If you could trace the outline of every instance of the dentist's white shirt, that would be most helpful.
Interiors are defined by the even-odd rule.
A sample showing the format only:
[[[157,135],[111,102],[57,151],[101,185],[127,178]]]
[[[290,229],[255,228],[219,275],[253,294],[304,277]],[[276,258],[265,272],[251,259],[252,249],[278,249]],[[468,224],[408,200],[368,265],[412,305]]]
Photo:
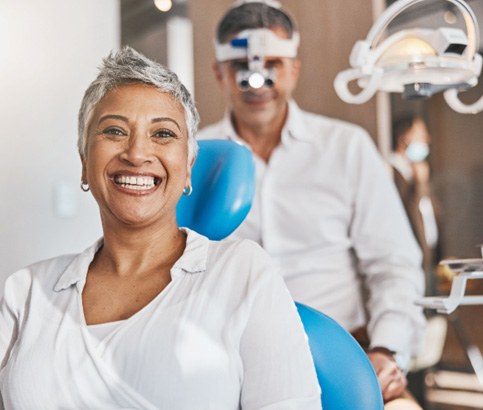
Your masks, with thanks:
[[[303,111],[291,100],[287,120],[282,132],[281,141],[272,154],[268,164],[255,155],[257,180],[255,200],[248,216],[232,236],[251,239],[262,245],[278,263],[293,298],[327,313],[351,332],[367,323],[372,346],[384,346],[398,353],[398,362],[403,368],[418,350],[425,321],[422,311],[414,302],[424,294],[424,277],[421,267],[421,253],[413,235],[399,196],[387,169],[368,134],[361,128],[352,124]],[[227,112],[223,120],[200,131],[198,139],[216,138],[242,141],[236,133]],[[361,278],[368,288],[369,300],[365,306],[361,289]]]

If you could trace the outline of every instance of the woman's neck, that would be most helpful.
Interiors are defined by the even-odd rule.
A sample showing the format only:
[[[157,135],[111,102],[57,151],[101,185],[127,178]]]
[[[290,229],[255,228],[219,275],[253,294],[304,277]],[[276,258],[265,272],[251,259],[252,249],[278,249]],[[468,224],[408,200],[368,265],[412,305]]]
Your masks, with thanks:
[[[154,229],[146,228],[137,230],[129,229],[105,229],[103,245],[96,256],[95,263],[100,266],[120,276],[131,275],[139,275],[163,267],[171,267],[182,254],[186,245],[186,234],[178,229],[177,224],[175,224]]]

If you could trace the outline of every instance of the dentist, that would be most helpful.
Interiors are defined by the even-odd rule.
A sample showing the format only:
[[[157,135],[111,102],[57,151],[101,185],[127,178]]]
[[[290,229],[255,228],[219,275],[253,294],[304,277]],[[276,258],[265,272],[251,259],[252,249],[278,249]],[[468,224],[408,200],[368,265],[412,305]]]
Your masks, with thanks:
[[[367,132],[355,125],[302,110],[292,98],[300,72],[301,63],[297,56],[299,36],[294,20],[277,1],[238,1],[229,9],[218,24],[215,42],[216,59],[214,73],[227,102],[226,116],[219,122],[200,130],[199,138],[225,138],[242,142],[250,146],[255,156],[257,179],[256,196],[248,217],[234,233],[234,237],[251,239],[259,243],[277,262],[294,299],[325,312],[358,337],[367,349],[368,355],[377,373],[385,401],[390,402],[404,394],[407,383],[405,374],[411,357],[417,354],[425,322],[422,312],[414,303],[424,293],[424,277],[420,266],[421,254],[413,236],[399,197],[384,164]]]

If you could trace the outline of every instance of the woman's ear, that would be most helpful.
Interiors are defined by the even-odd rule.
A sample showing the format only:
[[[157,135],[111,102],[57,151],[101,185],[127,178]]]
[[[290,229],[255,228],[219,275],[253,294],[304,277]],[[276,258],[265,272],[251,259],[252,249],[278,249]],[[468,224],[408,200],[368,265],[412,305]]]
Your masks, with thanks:
[[[196,156],[195,156],[190,160],[189,160],[187,164],[187,168],[186,181],[185,186],[191,186],[191,181],[192,169],[196,159]]]
[[[87,184],[87,170],[86,161],[82,154],[80,157],[82,166],[81,181],[83,184]]]

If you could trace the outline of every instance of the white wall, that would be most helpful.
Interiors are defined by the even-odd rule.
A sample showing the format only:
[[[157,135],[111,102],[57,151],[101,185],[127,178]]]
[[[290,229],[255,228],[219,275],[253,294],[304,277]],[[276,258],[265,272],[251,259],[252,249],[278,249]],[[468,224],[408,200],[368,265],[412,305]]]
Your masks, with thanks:
[[[167,19],[167,66],[176,73],[181,81],[195,99],[194,88],[194,71],[193,38],[193,29],[191,19],[179,16],[175,16]]]
[[[111,50],[119,47],[120,31],[119,0],[48,0],[38,1],[16,0],[1,0],[0,5],[0,139],[1,170],[0,177],[0,293],[7,276],[17,269],[37,260],[65,253],[81,251],[101,234],[97,207],[90,194],[79,190],[81,168],[76,148],[76,116],[84,90],[96,74],[101,58]]]

